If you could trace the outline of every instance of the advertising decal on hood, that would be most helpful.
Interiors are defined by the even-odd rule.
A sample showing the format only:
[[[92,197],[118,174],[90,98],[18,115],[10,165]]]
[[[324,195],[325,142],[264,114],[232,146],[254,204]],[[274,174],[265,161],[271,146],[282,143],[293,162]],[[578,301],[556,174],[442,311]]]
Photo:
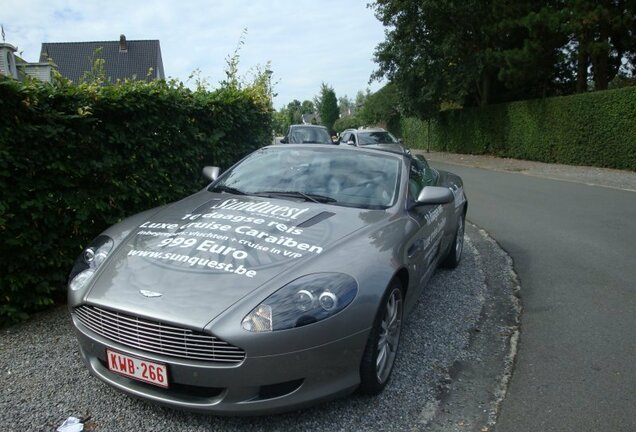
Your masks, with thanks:
[[[127,255],[129,259],[141,258],[183,269],[225,272],[254,278],[260,268],[280,263],[283,260],[293,260],[322,253],[324,245],[331,237],[331,223],[323,223],[307,228],[299,227],[304,221],[321,213],[320,209],[310,211],[310,207],[295,207],[267,201],[230,199],[210,202],[198,212],[167,216],[164,220],[146,221],[140,225]]]

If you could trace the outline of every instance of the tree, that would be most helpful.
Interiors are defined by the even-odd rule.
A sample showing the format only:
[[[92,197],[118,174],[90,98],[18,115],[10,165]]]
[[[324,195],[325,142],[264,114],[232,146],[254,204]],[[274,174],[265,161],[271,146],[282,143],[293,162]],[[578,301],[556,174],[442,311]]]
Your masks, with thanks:
[[[339,133],[346,129],[353,128],[357,128],[363,126],[363,122],[355,115],[350,115],[352,116],[340,117],[334,124],[334,130]]]
[[[312,114],[316,112],[316,110],[313,102],[309,100],[304,100],[301,105],[301,113],[304,114]]]
[[[400,112],[398,95],[396,85],[391,83],[385,86],[376,92],[368,96],[362,109],[358,114],[361,124],[368,125],[379,125],[393,132],[399,132],[399,128]]]
[[[321,118],[321,124],[329,129],[330,133],[334,131],[333,127],[335,122],[339,117],[339,112],[336,95],[333,88],[324,83],[322,83],[319,96],[317,96],[316,101],[317,108]]]
[[[610,81],[622,71],[623,77],[633,73],[636,48],[636,2],[632,0],[466,0],[459,1],[435,0],[405,1],[401,0],[377,0],[371,5],[377,17],[387,28],[385,40],[376,47],[375,58],[378,68],[372,75],[373,79],[387,78],[395,84],[403,108],[407,113],[425,117],[433,115],[444,106],[470,106],[571,93],[576,87],[581,91],[586,91],[590,64],[596,89],[606,89]]]
[[[288,103],[287,108],[287,113],[289,125],[302,123],[302,106],[299,100],[294,99],[292,102]]]
[[[498,95],[492,95],[493,102],[502,102],[569,93],[574,89],[570,65],[563,47],[568,44],[568,36],[563,31],[563,11],[555,5],[562,0],[544,2],[530,1],[519,1],[515,3],[493,2],[498,12],[491,27],[485,29],[491,34],[505,35],[496,39],[496,45],[486,50],[488,64],[497,70],[496,80],[500,83]]]
[[[346,117],[355,114],[355,108],[352,101],[345,95],[346,96],[339,97],[338,100],[338,105],[339,109],[340,117]]]
[[[595,90],[606,90],[609,84],[620,72],[625,61],[625,69],[623,75],[631,75],[634,71],[636,55],[636,2],[628,0],[575,0],[563,3],[564,27],[571,35],[571,54],[572,62],[576,64],[576,92],[583,92],[587,90],[588,84],[588,71],[590,64]]]
[[[362,110],[366,101],[371,94],[370,89],[367,88],[366,91],[358,91],[356,95],[354,103],[355,105],[355,110],[358,111]]]
[[[282,107],[279,111],[275,111],[273,114],[273,128],[275,132],[279,135],[284,135],[287,131],[290,125],[288,111],[286,107]]]
[[[459,2],[424,0],[417,2],[406,2],[399,0],[377,0],[373,5],[378,19],[387,27],[386,39],[377,46],[374,57],[379,67],[372,78],[387,78],[396,84],[406,110],[410,113],[427,117],[437,112],[443,101],[476,104],[486,103],[489,99],[494,71],[485,64],[485,51],[491,44],[491,40],[481,25],[488,22],[489,8],[478,0],[466,0]]]

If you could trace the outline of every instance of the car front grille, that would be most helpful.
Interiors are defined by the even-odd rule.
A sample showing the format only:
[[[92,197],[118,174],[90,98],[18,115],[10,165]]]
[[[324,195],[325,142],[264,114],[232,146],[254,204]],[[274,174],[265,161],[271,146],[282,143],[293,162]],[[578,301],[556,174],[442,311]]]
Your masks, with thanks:
[[[189,359],[236,364],[244,360],[245,352],[241,349],[210,335],[184,328],[177,327],[146,319],[120,313],[89,305],[83,305],[73,309],[73,314],[84,326],[103,337],[130,347],[137,348],[149,352],[158,353],[170,356]]]

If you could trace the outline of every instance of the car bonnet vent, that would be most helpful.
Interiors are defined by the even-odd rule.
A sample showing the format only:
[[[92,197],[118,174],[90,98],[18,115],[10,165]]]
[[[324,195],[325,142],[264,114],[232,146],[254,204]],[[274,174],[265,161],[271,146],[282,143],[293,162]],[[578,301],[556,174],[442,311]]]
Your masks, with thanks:
[[[310,227],[323,221],[335,215],[335,213],[331,212],[324,211],[306,220],[297,226],[297,227],[301,228],[305,228]]]

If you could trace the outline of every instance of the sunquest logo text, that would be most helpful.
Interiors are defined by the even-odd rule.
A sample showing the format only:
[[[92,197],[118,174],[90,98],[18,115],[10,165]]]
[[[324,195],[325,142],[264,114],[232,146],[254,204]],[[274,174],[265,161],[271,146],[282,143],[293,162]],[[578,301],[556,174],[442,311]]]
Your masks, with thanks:
[[[241,201],[232,198],[226,200],[211,207],[213,209],[239,210],[266,216],[275,216],[283,218],[296,219],[302,214],[308,211],[310,208],[299,208],[277,205],[267,201],[259,202],[249,202]]]

